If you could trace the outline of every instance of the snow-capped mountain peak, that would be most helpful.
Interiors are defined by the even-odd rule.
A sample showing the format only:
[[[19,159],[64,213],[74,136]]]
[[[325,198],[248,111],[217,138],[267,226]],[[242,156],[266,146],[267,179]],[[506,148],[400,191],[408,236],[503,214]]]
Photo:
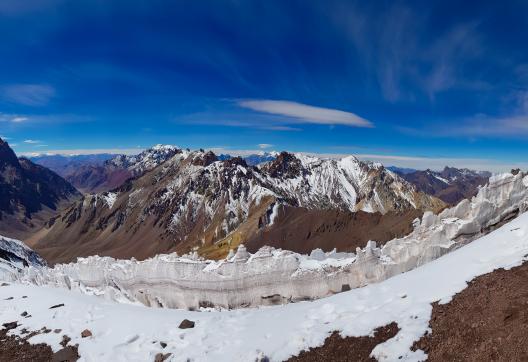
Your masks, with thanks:
[[[139,174],[145,171],[150,170],[158,166],[176,154],[181,153],[181,149],[175,146],[159,144],[147,149],[136,155],[119,155],[108,161],[107,164],[117,167],[127,169],[135,174]]]

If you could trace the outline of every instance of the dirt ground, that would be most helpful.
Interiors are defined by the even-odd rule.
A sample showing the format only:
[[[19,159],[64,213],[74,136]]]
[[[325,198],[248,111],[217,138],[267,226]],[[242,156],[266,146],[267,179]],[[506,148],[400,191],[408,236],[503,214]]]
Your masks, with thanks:
[[[425,336],[415,344],[415,348],[423,349],[428,355],[430,361],[528,361],[528,262],[509,271],[501,269],[477,278],[469,284],[468,288],[456,295],[450,303],[444,305],[434,304],[430,326],[433,332]]]
[[[78,360],[79,356],[76,346],[67,346],[60,350],[54,353],[50,346],[43,343],[37,344],[30,344],[27,340],[29,336],[35,335],[35,332],[31,333],[28,332],[27,337],[12,336],[7,334],[10,327],[4,327],[4,328],[0,330],[0,361],[35,362],[73,362]]]
[[[298,356],[290,358],[287,362],[329,362],[327,361],[344,362],[375,361],[370,355],[375,346],[388,340],[396,335],[399,330],[398,325],[394,322],[386,326],[376,329],[373,337],[368,336],[356,337],[341,337],[338,332],[334,332],[331,336],[326,339],[323,346],[312,348],[310,350],[301,352]]]

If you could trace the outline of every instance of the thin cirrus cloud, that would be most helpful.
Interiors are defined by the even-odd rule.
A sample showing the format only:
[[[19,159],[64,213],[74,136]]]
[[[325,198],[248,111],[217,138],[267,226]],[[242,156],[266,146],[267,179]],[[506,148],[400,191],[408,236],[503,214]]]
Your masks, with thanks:
[[[272,144],[260,143],[262,144],[258,144],[258,147],[261,149],[265,149],[269,148],[273,146]]]
[[[51,86],[44,84],[14,84],[3,86],[1,90],[1,95],[4,100],[16,104],[35,107],[47,105],[55,95],[55,89]]]
[[[291,101],[267,100],[243,100],[238,102],[238,106],[258,112],[282,116],[292,118],[298,123],[306,123],[332,125],[342,125],[354,127],[365,127],[370,128],[375,127],[373,123],[353,113],[335,109],[313,106]]]
[[[28,120],[28,118],[26,117],[22,117],[18,116],[13,118],[12,117],[11,122],[18,123],[23,122]]]
[[[23,141],[24,143],[29,144],[40,144],[42,141],[39,140],[27,139]]]
[[[518,115],[502,117],[491,117],[482,115],[460,120],[457,124],[452,124],[448,127],[444,124],[439,124],[435,123],[422,128],[396,127],[401,133],[417,137],[455,138],[465,137],[478,138],[528,138],[528,115]]]
[[[25,116],[16,115],[10,114],[4,114],[0,113],[0,122],[5,122],[20,123],[29,120],[29,118]]]

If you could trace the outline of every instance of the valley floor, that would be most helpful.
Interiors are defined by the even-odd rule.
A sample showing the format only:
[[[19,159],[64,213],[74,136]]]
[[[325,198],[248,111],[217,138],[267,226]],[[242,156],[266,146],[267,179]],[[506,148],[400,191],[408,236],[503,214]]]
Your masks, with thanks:
[[[528,255],[528,214],[524,214],[494,232],[419,268],[381,282],[312,302],[303,302],[281,306],[225,311],[204,310],[200,312],[148,308],[141,306],[121,304],[96,297],[55,288],[15,284],[0,287],[0,323],[17,321],[19,325],[8,333],[21,334],[22,330],[61,329],[60,333],[40,333],[28,339],[32,344],[46,342],[55,352],[62,349],[63,334],[71,338],[69,345],[79,344],[78,351],[83,361],[153,361],[159,353],[170,353],[169,360],[178,361],[251,361],[266,357],[273,361],[282,361],[316,346],[322,346],[301,354],[297,360],[311,361],[327,359],[339,360],[351,345],[357,353],[361,344],[365,353],[358,355],[360,360],[369,355],[381,361],[417,361],[426,359],[428,353],[432,361],[451,360],[521,360],[526,356],[527,314],[528,288],[525,282],[528,275],[528,265],[520,266]],[[183,329],[177,328],[184,319],[195,321],[195,328]],[[87,328],[92,335],[82,339],[81,334]],[[499,268],[512,269],[508,271],[493,271]],[[32,317],[21,317],[25,311]],[[375,337],[345,338],[370,335]]]

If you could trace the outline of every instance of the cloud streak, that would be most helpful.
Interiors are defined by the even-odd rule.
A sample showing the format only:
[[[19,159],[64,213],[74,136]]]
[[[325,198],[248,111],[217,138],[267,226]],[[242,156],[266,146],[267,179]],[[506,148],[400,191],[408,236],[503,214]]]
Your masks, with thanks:
[[[49,85],[41,84],[13,84],[2,87],[1,94],[3,99],[9,102],[32,107],[46,106],[55,95],[55,89]]]
[[[243,100],[238,102],[238,106],[258,112],[265,113],[293,118],[296,122],[303,123],[307,123],[331,125],[342,125],[354,127],[365,127],[370,128],[375,127],[373,123],[353,113],[329,108],[318,107],[290,101],[268,100]]]

